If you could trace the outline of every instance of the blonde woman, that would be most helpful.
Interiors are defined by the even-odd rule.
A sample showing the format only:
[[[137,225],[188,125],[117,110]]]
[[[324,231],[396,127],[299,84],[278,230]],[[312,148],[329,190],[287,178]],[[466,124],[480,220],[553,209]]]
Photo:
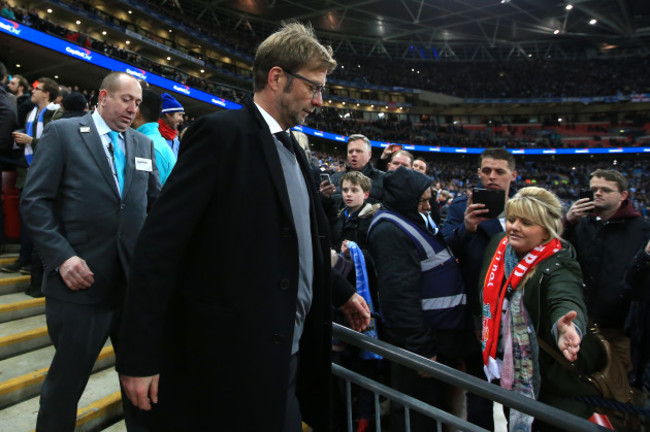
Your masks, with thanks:
[[[581,340],[586,331],[587,319],[582,290],[582,275],[571,245],[561,239],[562,225],[562,206],[555,195],[539,187],[528,187],[520,190],[506,205],[505,235],[494,239],[487,248],[482,276],[483,325],[482,342],[485,371],[489,381],[498,380],[502,387],[588,418],[593,411],[568,395],[589,394],[589,389],[540,348],[539,339],[561,352],[569,362],[582,361]],[[539,423],[533,424],[534,418],[514,410],[509,411],[509,429],[519,431],[541,430]],[[543,430],[552,430],[545,424]]]

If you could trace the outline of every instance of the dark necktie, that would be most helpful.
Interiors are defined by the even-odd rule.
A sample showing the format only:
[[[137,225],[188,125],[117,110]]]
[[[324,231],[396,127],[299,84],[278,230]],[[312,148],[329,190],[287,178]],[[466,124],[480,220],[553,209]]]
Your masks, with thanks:
[[[288,150],[292,153],[294,153],[293,148],[293,146],[289,133],[282,131],[274,134],[274,135],[285,147]]]

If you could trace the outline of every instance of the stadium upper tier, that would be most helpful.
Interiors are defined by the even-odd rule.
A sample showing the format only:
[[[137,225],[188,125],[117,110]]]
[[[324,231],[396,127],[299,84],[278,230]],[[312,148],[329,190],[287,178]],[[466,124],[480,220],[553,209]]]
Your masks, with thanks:
[[[29,12],[14,7],[16,21],[3,20],[0,29],[6,35],[35,43],[82,61],[113,70],[124,70],[154,85],[201,101],[211,105],[227,108],[238,108],[238,104],[210,93],[225,89],[218,83],[189,75],[180,70],[146,59],[141,55],[72,29],[67,29],[40,16],[44,12],[33,10]],[[398,118],[392,123],[409,125],[401,131],[388,121],[378,122],[389,126],[367,134],[381,140],[373,142],[376,147],[386,146],[390,142],[402,142],[406,148],[414,151],[476,153],[483,147],[496,144],[507,146],[523,153],[537,154],[586,153],[583,149],[577,150],[563,147],[594,147],[613,146],[613,149],[589,149],[587,153],[602,153],[627,151],[634,152],[650,152],[650,150],[639,148],[621,150],[617,147],[642,144],[644,140],[607,136],[593,137],[588,135],[576,138],[574,142],[548,139],[540,134],[525,136],[515,134],[510,136],[487,125],[480,126],[480,131],[457,130],[445,124],[445,119],[427,123],[420,120],[406,119],[406,113],[387,113]],[[301,127],[296,128],[312,135],[341,142],[346,141],[347,131],[340,120],[344,115],[329,117],[324,122],[317,117],[311,119],[309,124],[317,128]],[[367,120],[347,124],[355,128],[351,133],[365,127]],[[30,26],[57,35],[60,40],[34,30]],[[103,33],[100,27],[95,29],[96,34]],[[521,129],[536,130],[535,126]],[[125,62],[113,60],[117,58]],[[238,99],[243,95],[235,95]]]
[[[341,65],[330,78],[333,97],[349,101],[364,100],[378,105],[383,100],[376,93],[387,92],[411,95],[414,89],[431,91],[466,99],[489,98],[547,98],[605,96],[613,97],[650,92],[650,77],[640,72],[650,66],[650,58],[605,59],[601,58],[572,60],[546,54],[532,57],[516,52],[509,61],[477,62],[457,62],[440,57],[436,61],[395,59],[336,53]],[[214,17],[207,13],[195,19],[180,14],[170,5],[132,0],[117,2],[129,7],[130,14],[110,3],[78,1],[51,0],[37,5],[50,3],[86,17],[96,18],[123,29],[126,36],[144,43],[153,42],[174,52],[176,56],[184,54],[185,60],[204,67],[211,67],[234,84],[250,89],[253,50],[265,36],[263,29],[255,29],[255,22],[242,22],[240,26],[215,25]],[[356,91],[347,88],[363,89],[365,94],[354,97]],[[409,104],[410,100],[393,100],[398,104]],[[171,33],[164,28],[175,29]]]

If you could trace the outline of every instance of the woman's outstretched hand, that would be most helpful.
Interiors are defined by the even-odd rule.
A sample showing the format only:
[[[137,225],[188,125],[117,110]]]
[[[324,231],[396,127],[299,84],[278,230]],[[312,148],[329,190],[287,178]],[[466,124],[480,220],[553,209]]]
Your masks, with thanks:
[[[574,325],[573,322],[577,316],[577,311],[570,311],[557,321],[558,339],[557,346],[567,360],[571,362],[575,361],[577,359],[577,355],[580,349],[581,338]]]

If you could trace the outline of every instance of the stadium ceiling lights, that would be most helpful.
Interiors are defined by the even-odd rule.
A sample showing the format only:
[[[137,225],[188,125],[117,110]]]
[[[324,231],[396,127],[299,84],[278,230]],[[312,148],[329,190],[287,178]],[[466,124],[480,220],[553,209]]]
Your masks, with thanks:
[[[569,11],[573,9],[573,5],[571,4],[567,4],[565,8],[568,12]]]
[[[598,21],[594,18],[592,18],[589,22],[590,25],[594,25],[597,24]]]

